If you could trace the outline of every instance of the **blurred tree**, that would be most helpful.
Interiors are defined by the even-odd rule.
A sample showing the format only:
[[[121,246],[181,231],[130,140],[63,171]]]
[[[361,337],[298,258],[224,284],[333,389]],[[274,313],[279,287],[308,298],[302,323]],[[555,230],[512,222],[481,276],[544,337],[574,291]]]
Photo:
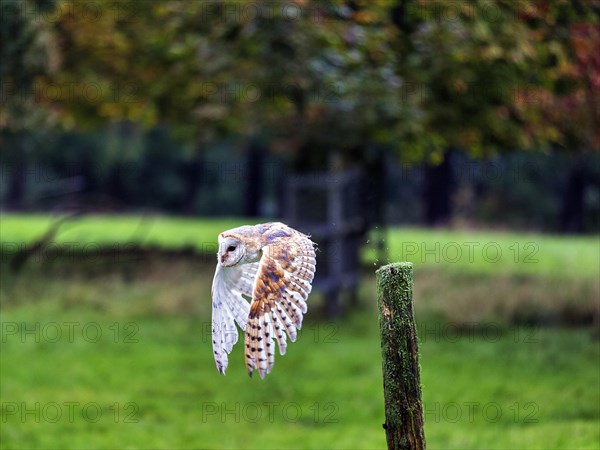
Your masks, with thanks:
[[[398,104],[386,100],[388,91],[398,85],[390,59],[394,54],[386,49],[388,28],[366,16],[361,18],[340,2],[289,1],[274,6],[272,2],[255,2],[250,5],[237,1],[209,2],[157,1],[140,10],[114,12],[114,2],[100,0],[104,14],[97,20],[86,20],[61,7],[57,28],[65,57],[57,83],[82,87],[62,97],[62,121],[67,126],[97,126],[113,120],[129,120],[145,125],[165,124],[177,136],[189,143],[189,166],[183,173],[187,181],[185,210],[191,211],[200,187],[205,149],[209,143],[233,134],[244,136],[252,143],[265,134],[276,149],[283,148],[296,169],[323,168],[329,164],[329,153],[357,148],[385,133],[382,125],[397,120]],[[248,200],[260,201],[261,164],[250,164],[247,180]],[[90,87],[103,94],[98,99],[89,99]],[[254,145],[249,145],[250,154],[259,155]],[[249,204],[248,212],[258,211],[257,205]],[[385,12],[382,2],[377,2],[379,13]]]
[[[551,75],[552,89],[543,90],[539,88],[531,91],[543,106],[541,122],[560,131],[559,138],[554,141],[554,149],[572,155],[565,163],[565,180],[563,186],[561,213],[558,216],[558,230],[565,232],[583,232],[586,213],[586,192],[593,183],[600,185],[592,166],[594,159],[590,153],[600,151],[600,57],[598,50],[600,43],[600,1],[576,1],[574,2],[541,2],[542,7],[537,14],[531,14],[526,17],[529,26],[536,30],[540,47],[549,49],[560,46],[566,52],[561,59],[550,53],[544,54]]]
[[[271,126],[280,125],[274,131],[330,150],[331,143],[348,150],[368,139],[398,144],[403,158],[418,160],[425,156],[438,161],[449,146],[463,147],[477,157],[514,147],[531,148],[562,137],[555,123],[541,123],[542,99],[526,97],[533,88],[549,91],[571,60],[561,32],[543,32],[538,22],[573,24],[568,14],[578,6],[561,0],[553,8],[543,8],[544,3],[504,1],[468,2],[399,1],[395,4],[389,1],[288,1],[274,7],[271,2],[255,2],[251,5],[231,0],[216,2],[154,1],[150,7],[123,11],[108,0],[99,0],[105,12],[98,20],[84,20],[63,7],[58,22],[64,57],[62,79],[78,84],[98,84],[104,95],[94,102],[81,89],[69,96],[63,118],[66,124],[106,119],[125,119],[147,124],[167,122],[180,135],[208,140],[235,131],[251,135],[257,133],[257,119]],[[585,10],[576,17],[590,18],[591,7],[579,5]],[[588,41],[582,37],[579,47],[584,48]],[[296,143],[292,150],[307,145]]]
[[[589,135],[596,121],[560,120],[571,117],[572,99],[593,99],[588,110],[594,112],[596,77],[586,75],[595,55],[589,36],[597,27],[593,6],[599,2],[489,0],[480,2],[443,2],[420,0],[340,0],[267,2],[157,0],[147,4],[99,0],[95,3],[102,13],[91,18],[67,6],[67,0],[57,2],[55,28],[62,56],[61,70],[45,82],[70,87],[47,99],[66,128],[96,127],[119,121],[166,128],[184,142],[182,174],[184,182],[182,211],[193,212],[206,171],[205,155],[208,144],[232,135],[242,136],[250,143],[245,150],[249,159],[261,154],[253,143],[264,142],[298,171],[359,163],[373,169],[372,178],[378,178],[381,164],[370,160],[380,153],[367,150],[371,144],[382,144],[394,150],[403,162],[430,162],[427,196],[432,202],[428,215],[431,223],[447,219],[452,193],[450,181],[440,184],[443,157],[450,148],[464,149],[478,159],[514,149],[548,149],[549,145],[571,147],[571,139]],[[249,200],[260,201],[262,164],[253,163],[245,180]],[[564,116],[548,114],[548,101],[565,111]],[[258,212],[257,203],[248,205],[247,213]]]
[[[489,157],[499,152],[523,149],[545,150],[557,145],[567,145],[574,151],[582,149],[579,145],[567,144],[574,128],[561,121],[548,120],[548,98],[565,99],[564,95],[580,83],[567,70],[573,63],[573,53],[568,42],[569,29],[574,23],[596,21],[592,2],[522,2],[516,1],[448,2],[399,0],[391,11],[391,18],[399,31],[394,43],[399,56],[398,73],[411,88],[410,93],[419,98],[420,117],[410,125],[399,123],[396,132],[403,152],[420,156],[433,165],[425,173],[425,221],[431,225],[449,220],[453,181],[446,175],[444,156],[450,148],[462,148],[475,158]],[[595,127],[588,121],[576,124],[577,133],[588,134]],[[587,23],[588,28],[597,30],[597,24]],[[583,42],[593,47],[592,41],[586,38]],[[561,108],[567,116],[570,108]]]
[[[565,132],[565,139],[561,146],[563,150],[575,149],[582,153],[573,158],[570,164],[564,190],[558,229],[563,232],[583,232],[586,205],[585,198],[587,189],[594,181],[593,169],[590,164],[593,160],[585,153],[600,149],[600,51],[600,26],[596,23],[584,23],[585,17],[578,17],[579,23],[562,25],[566,28],[566,40],[573,56],[571,62],[563,69],[564,75],[573,85],[565,94],[552,96],[548,110],[553,112],[548,120],[560,123]],[[600,5],[596,11],[597,19],[600,19]],[[600,180],[595,178],[596,185],[600,186]],[[581,8],[578,11],[581,16]]]
[[[0,155],[2,167],[2,177],[8,179],[6,201],[8,208],[17,209],[23,207],[28,169],[28,154],[31,148],[33,138],[32,134],[50,128],[55,120],[52,110],[38,107],[42,96],[40,78],[53,72],[59,64],[59,58],[49,24],[39,18],[43,13],[53,7],[53,0],[27,0],[23,1],[7,0],[0,4],[0,90],[0,144],[4,150]]]

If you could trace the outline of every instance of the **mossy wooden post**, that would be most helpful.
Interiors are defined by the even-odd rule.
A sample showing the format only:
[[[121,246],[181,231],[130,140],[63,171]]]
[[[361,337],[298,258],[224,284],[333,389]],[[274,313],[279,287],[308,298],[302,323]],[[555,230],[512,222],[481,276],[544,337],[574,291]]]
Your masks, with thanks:
[[[377,295],[383,364],[383,375],[385,410],[385,425],[388,449],[425,449],[424,425],[422,407],[418,347],[413,308],[412,290],[413,286],[413,263],[401,262],[387,265],[377,270]]]

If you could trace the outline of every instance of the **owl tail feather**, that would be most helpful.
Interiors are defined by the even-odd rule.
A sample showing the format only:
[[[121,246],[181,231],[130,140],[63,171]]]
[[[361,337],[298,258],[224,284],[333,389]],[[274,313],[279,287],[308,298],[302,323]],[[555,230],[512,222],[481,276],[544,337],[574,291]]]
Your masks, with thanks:
[[[273,369],[275,352],[273,338],[273,329],[270,311],[265,311],[264,305],[257,303],[256,306],[252,305],[247,325],[245,331],[245,361],[249,376],[252,377],[253,371],[258,370],[261,379]]]

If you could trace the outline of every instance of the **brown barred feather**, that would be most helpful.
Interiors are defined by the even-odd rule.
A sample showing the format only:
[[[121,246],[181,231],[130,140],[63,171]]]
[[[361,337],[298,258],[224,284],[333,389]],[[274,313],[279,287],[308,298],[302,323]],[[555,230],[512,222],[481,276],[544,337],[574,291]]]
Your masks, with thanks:
[[[297,337],[297,331],[301,328],[304,315],[307,311],[307,300],[311,291],[316,267],[316,257],[314,244],[309,237],[281,223],[268,223],[252,226],[244,226],[221,233],[219,239],[242,243],[247,254],[256,255],[243,261],[232,263],[238,267],[253,267],[242,271],[236,288],[238,293],[249,294],[251,289],[252,300],[244,330],[244,345],[245,363],[250,377],[257,370],[262,378],[272,370],[274,364],[276,340],[281,355],[286,353],[288,337],[293,343]],[[220,336],[216,336],[217,342],[213,342],[215,358],[219,369],[223,374],[227,364],[227,354],[232,346],[219,343]],[[215,292],[227,299],[222,285],[213,288],[213,308],[219,308],[216,313],[227,316],[228,312],[221,308],[219,299],[215,302]],[[232,304],[229,307],[238,314],[242,307]],[[228,282],[229,279],[216,277],[217,283]],[[227,254],[223,253],[222,258],[231,258]],[[237,323],[243,323],[241,319]]]

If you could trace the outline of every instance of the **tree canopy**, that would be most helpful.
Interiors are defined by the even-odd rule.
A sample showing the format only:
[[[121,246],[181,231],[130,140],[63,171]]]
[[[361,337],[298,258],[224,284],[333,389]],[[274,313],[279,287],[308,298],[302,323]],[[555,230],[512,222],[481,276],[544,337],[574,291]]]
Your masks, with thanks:
[[[599,149],[598,88],[600,83],[598,1],[523,1],[505,0],[446,2],[419,0],[242,2],[229,0],[200,2],[161,0],[145,3],[98,0],[93,9],[77,8],[68,0],[55,0],[52,14],[34,14],[14,2],[12,15],[3,14],[3,32],[17,37],[3,40],[2,84],[35,83],[39,88],[35,97],[10,95],[0,110],[0,127],[9,128],[33,111],[53,115],[67,128],[87,128],[123,120],[146,126],[165,125],[180,138],[195,144],[234,135],[267,135],[273,149],[302,155],[311,165],[323,167],[331,150],[352,155],[372,142],[394,148],[404,161],[439,160],[447,149],[461,147],[477,157],[518,149],[561,147],[574,151]],[[32,9],[48,2],[25,0]]]

